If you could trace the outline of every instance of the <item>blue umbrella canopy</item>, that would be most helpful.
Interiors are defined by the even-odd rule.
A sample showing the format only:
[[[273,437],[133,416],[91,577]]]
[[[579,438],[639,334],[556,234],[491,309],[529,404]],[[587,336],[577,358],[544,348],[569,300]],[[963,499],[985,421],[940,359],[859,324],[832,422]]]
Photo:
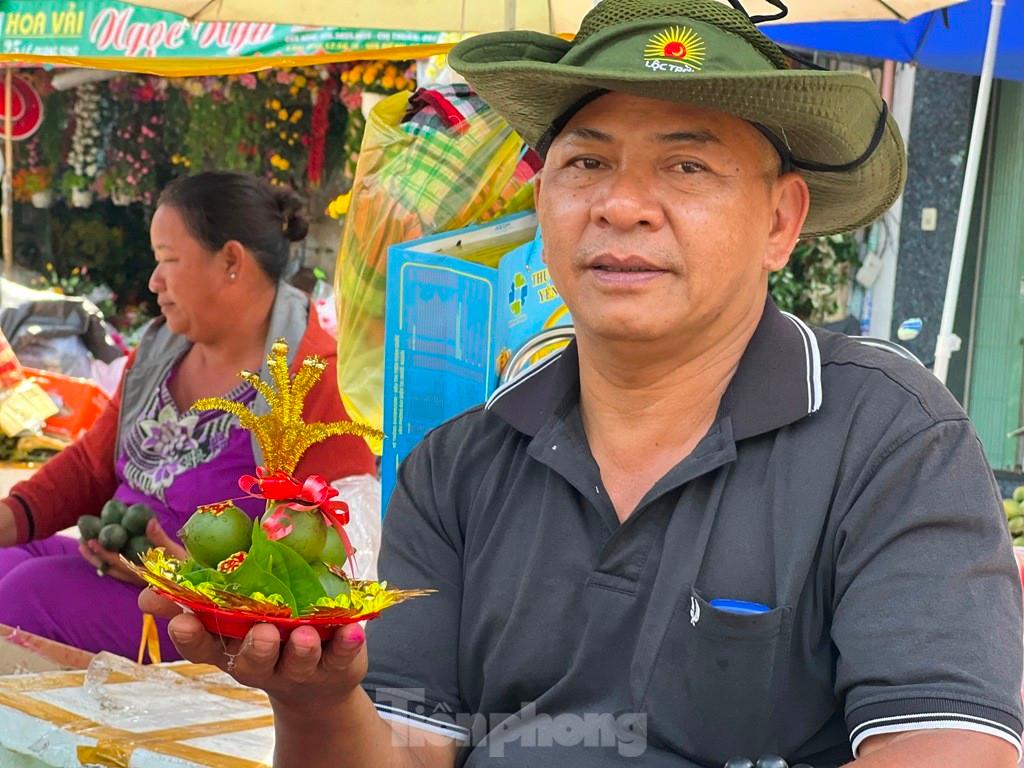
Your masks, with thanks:
[[[991,9],[991,0],[969,0],[942,10],[929,12],[906,21],[828,22],[764,25],[761,29],[776,41],[786,46],[912,62],[926,68],[975,75],[981,72]],[[1000,34],[995,69],[995,78],[1024,80],[1024,0],[1006,0]]]

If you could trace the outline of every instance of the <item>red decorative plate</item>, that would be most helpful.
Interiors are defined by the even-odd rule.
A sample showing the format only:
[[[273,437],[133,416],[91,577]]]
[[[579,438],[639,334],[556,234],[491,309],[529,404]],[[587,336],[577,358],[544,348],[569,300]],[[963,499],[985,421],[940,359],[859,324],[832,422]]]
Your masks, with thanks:
[[[286,640],[294,629],[301,626],[311,626],[316,630],[322,641],[330,640],[338,628],[345,625],[375,618],[380,615],[378,613],[342,618],[334,616],[293,618],[289,617],[260,616],[213,607],[200,605],[185,606],[181,601],[175,600],[194,613],[208,631],[228,638],[243,639],[251,628],[258,623],[267,623],[278,627],[282,640]]]

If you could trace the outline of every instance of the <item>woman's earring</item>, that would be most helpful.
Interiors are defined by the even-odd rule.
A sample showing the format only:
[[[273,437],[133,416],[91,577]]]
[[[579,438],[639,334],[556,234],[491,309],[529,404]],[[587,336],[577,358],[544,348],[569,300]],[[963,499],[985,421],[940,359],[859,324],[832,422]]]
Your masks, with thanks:
[[[229,273],[229,279],[231,280],[235,280],[237,276],[237,274],[233,272],[231,273]]]

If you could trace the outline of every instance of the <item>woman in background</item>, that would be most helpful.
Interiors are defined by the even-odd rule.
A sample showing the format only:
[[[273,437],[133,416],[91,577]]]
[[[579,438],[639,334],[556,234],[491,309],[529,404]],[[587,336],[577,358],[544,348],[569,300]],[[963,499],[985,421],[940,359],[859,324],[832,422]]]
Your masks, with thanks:
[[[175,534],[198,506],[239,496],[238,477],[251,473],[261,458],[253,438],[228,413],[189,411],[193,403],[203,397],[222,396],[247,405],[256,401],[256,391],[237,377],[240,370],[263,370],[270,345],[280,337],[288,341],[293,371],[311,353],[327,359],[327,372],[306,399],[306,421],[347,420],[336,385],[336,340],[321,328],[305,294],[281,281],[291,243],[304,239],[308,226],[295,193],[244,173],[209,172],[173,181],[162,193],[151,226],[151,242],[156,261],[150,284],[163,315],[150,325],[130,361],[113,401],[90,431],[0,501],[0,622],[93,652],[108,651],[133,657],[139,644],[141,616],[136,603],[142,582],[94,541],[86,545],[56,532],[75,524],[79,515],[98,514],[107,500],[146,504],[156,512],[146,531],[151,541],[183,556]],[[335,437],[310,449],[297,467],[296,475],[320,474],[329,480],[376,471],[373,456],[360,437]],[[162,620],[159,627],[164,658],[177,658]],[[262,513],[262,501],[250,498],[237,503],[253,518]]]

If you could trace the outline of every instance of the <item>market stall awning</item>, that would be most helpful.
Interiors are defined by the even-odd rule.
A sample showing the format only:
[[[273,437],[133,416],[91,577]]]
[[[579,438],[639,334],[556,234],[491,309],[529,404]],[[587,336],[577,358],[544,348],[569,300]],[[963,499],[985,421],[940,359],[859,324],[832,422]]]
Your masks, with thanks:
[[[988,0],[969,0],[953,7],[944,13],[936,12],[918,17],[907,23],[885,21],[863,22],[839,22],[773,26],[767,33],[777,42],[792,47],[849,54],[914,63],[923,68],[974,75],[980,74],[989,31],[992,3]],[[998,42],[998,54],[995,65],[995,78],[1024,80],[1024,1],[1010,0],[1005,4]]]
[[[583,16],[596,4],[596,0],[403,0],[399,2],[366,3],[362,0],[182,0],[133,0],[133,4],[177,13],[194,20],[236,21],[253,20],[324,25],[340,24],[388,29],[441,29],[472,32],[483,32],[515,28],[574,35]],[[896,19],[905,20],[934,9],[951,4],[951,0],[789,0],[788,22],[836,20]],[[774,15],[778,9],[765,0],[742,0],[743,7],[752,15]]]
[[[366,58],[387,59],[413,59],[445,52],[460,35],[429,30],[344,27],[313,27],[257,21],[192,21],[180,15],[110,0],[6,0],[0,4],[0,62],[78,66],[119,71],[149,73],[167,77],[238,73],[273,67],[287,67]]]

